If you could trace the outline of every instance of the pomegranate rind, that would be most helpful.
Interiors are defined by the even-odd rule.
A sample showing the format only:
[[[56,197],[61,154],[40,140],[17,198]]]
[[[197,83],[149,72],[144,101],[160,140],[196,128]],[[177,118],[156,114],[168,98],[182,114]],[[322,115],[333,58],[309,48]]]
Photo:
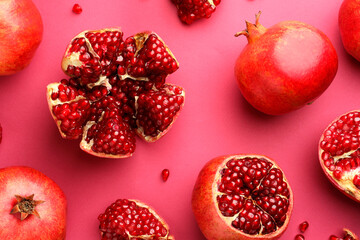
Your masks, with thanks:
[[[250,235],[238,230],[231,226],[231,221],[222,215],[218,207],[218,203],[216,197],[219,192],[217,184],[220,180],[221,176],[220,172],[226,165],[229,160],[234,158],[239,159],[250,157],[253,158],[263,158],[272,163],[275,168],[281,169],[274,161],[267,157],[262,155],[242,154],[236,155],[226,155],[215,158],[207,163],[200,172],[194,187],[192,197],[192,209],[200,229],[204,235],[209,240],[240,240],[238,239],[247,240],[255,239],[258,240],[266,240],[279,239],[281,235],[285,232],[289,223],[293,207],[293,194],[289,183],[288,186],[290,196],[289,199],[289,205],[286,219],[282,226],[273,233],[262,235]],[[283,175],[284,180],[288,183],[284,173]]]
[[[338,117],[329,124],[325,129],[322,135],[321,136],[318,147],[319,161],[323,171],[324,172],[326,176],[333,185],[344,194],[350,198],[358,202],[360,202],[360,189],[356,188],[356,187],[352,182],[351,180],[346,180],[348,181],[343,182],[342,179],[338,180],[333,176],[333,172],[331,171],[326,167],[322,158],[322,153],[325,151],[321,148],[320,143],[324,140],[326,130],[334,123],[336,122],[343,116],[353,112],[360,112],[360,110],[354,110],[346,113]]]
[[[170,124],[164,131],[160,132],[159,133],[158,135],[154,137],[146,135],[144,132],[143,128],[138,124],[138,120],[136,121],[137,125],[137,127],[135,130],[137,135],[141,138],[147,142],[151,143],[155,142],[164,136],[171,128],[173,124],[179,115],[185,103],[185,93],[184,89],[180,87],[173,84],[168,83],[165,85],[171,86],[175,86],[181,89],[182,91],[181,95],[179,95],[183,97],[183,102],[180,106],[180,108],[178,112],[174,115],[173,120]],[[138,108],[138,106],[137,102],[138,96],[136,96],[135,99],[135,110],[139,109]],[[170,92],[168,92],[172,94],[174,93]]]

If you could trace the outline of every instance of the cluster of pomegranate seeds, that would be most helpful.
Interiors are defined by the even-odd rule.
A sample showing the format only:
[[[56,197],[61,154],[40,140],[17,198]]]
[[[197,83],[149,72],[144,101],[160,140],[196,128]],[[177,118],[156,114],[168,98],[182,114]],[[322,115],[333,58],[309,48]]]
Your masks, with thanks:
[[[360,177],[360,151],[359,147],[360,141],[360,112],[354,111],[343,115],[329,125],[327,129],[326,129],[320,142],[320,156],[326,169],[326,171],[338,181],[346,184],[350,192],[355,191],[360,189],[360,185],[359,181]]]
[[[80,5],[76,3],[76,4],[73,5],[72,12],[77,13],[75,14],[79,14],[82,13],[82,9]]]
[[[118,240],[135,239],[139,240],[144,239],[170,239],[168,227],[158,215],[147,206],[139,201],[123,199],[119,199],[108,207],[105,212],[99,215],[98,220],[101,222],[99,227],[101,234],[101,240]]]
[[[248,234],[254,235],[259,234],[267,234],[275,231],[283,225],[287,217],[290,197],[290,193],[287,182],[281,171],[272,163],[264,158],[246,157],[244,158],[235,158],[228,161],[225,168],[221,171],[221,179],[218,185],[218,191],[221,193],[217,196],[218,206],[223,216],[232,218],[232,226]]]
[[[163,169],[161,173],[162,178],[165,183],[168,179],[170,173],[168,169]]]
[[[80,145],[81,149],[93,155],[104,157],[115,158],[130,157],[135,150],[136,146],[135,134],[149,142],[156,141],[167,132],[175,120],[184,104],[184,90],[180,87],[165,83],[167,76],[178,69],[178,63],[172,53],[159,36],[152,32],[142,32],[123,40],[123,33],[118,29],[105,29],[96,31],[85,31],[77,35],[69,44],[62,60],[62,67],[65,73],[71,77],[69,80],[64,79],[59,83],[48,84],[48,101],[51,112],[63,138],[74,139],[82,138]]]
[[[215,10],[216,6],[220,4],[221,0],[171,0],[176,6],[178,10],[178,15],[181,21],[186,24],[190,24],[194,21],[198,19],[205,18],[209,18]]]

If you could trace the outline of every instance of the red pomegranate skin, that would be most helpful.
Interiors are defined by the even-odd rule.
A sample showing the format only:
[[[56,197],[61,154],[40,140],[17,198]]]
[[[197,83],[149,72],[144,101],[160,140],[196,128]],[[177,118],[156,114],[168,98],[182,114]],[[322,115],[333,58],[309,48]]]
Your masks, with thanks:
[[[291,217],[288,217],[282,228],[276,232],[264,235],[250,235],[243,233],[239,236],[239,231],[235,230],[231,225],[225,222],[218,208],[216,199],[214,197],[213,191],[216,191],[218,179],[216,179],[217,173],[227,164],[225,160],[237,156],[246,156],[245,155],[238,155],[226,155],[217,157],[206,163],[199,174],[194,187],[192,197],[192,209],[198,225],[207,240],[274,240],[279,238],[285,231]],[[291,215],[293,204],[292,201],[289,210],[289,215]],[[291,191],[290,193],[293,200],[293,195]]]
[[[360,62],[360,1],[356,0],[344,0],[340,8],[339,13],[338,19],[341,38],[344,46],[345,50],[356,59]]]
[[[67,205],[65,196],[63,192],[55,182],[42,173],[32,168],[19,166],[20,167],[11,167],[0,169],[0,239],[23,240],[61,240],[65,239],[66,221],[66,207]],[[35,207],[41,218],[34,215],[29,215],[26,219],[22,220],[15,215],[9,213],[17,203],[15,195],[26,197],[31,195],[34,194],[34,200],[45,201]]]
[[[35,53],[36,50],[41,42],[43,33],[43,25],[41,16],[37,8],[31,0],[2,0],[0,3],[0,75],[11,75],[23,69],[28,66]]]
[[[240,89],[243,96],[253,107],[262,112],[271,115],[280,115],[300,108],[303,106],[312,102],[326,90],[333,80],[337,72],[338,64],[338,59],[336,51],[332,44],[326,35],[314,27],[304,23],[296,21],[287,21],[281,22],[267,29],[258,23],[258,14],[257,17],[257,24],[252,24],[247,21],[247,29],[240,35],[246,35],[248,39],[248,43],[239,56],[235,65],[235,75]]]

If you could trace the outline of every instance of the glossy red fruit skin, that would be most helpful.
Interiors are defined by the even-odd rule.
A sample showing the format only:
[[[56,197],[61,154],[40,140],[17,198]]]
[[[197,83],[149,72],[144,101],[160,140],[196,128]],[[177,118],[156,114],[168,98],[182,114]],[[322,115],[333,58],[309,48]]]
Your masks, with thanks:
[[[338,18],[339,28],[342,41],[345,50],[357,60],[360,61],[360,6],[360,2],[356,0],[344,0],[340,8]]]
[[[216,200],[213,196],[213,191],[216,187],[218,181],[217,177],[217,173],[226,165],[227,161],[235,156],[253,156],[269,158],[264,156],[248,154],[245,155],[241,154],[236,155],[226,155],[217,157],[206,163],[199,174],[194,187],[192,197],[192,209],[199,227],[203,234],[207,240],[255,240],[274,240],[279,238],[285,231],[289,222],[291,213],[293,208],[293,201],[290,202],[288,213],[289,214],[280,231],[279,231],[264,235],[250,235],[243,233],[240,235],[238,231],[224,221],[220,211],[219,211]],[[293,194],[290,190],[290,199],[293,199]]]
[[[11,167],[0,169],[0,239],[23,240],[61,240],[65,239],[66,221],[66,207],[67,205],[66,198],[63,192],[55,182],[42,173],[34,169],[27,167],[17,166],[19,167]],[[34,193],[34,199],[45,201],[45,202],[36,206],[36,210],[39,212],[40,218],[30,215],[22,221],[14,215],[9,213],[16,203],[15,195],[29,196]]]
[[[271,115],[280,115],[300,108],[303,106],[312,102],[326,90],[333,80],[337,72],[338,64],[338,58],[335,49],[330,41],[324,33],[314,27],[304,23],[296,21],[287,21],[281,22],[267,29],[258,23],[259,14],[255,25],[247,22],[247,29],[240,34],[248,37],[248,43],[239,56],[235,65],[235,75],[241,92],[244,97],[253,107],[262,112]]]
[[[34,4],[31,0],[4,0],[0,2],[0,40],[1,44],[0,51],[0,75],[11,75],[23,69],[28,66],[35,53],[36,50],[41,42],[43,33],[43,25],[40,13]]]

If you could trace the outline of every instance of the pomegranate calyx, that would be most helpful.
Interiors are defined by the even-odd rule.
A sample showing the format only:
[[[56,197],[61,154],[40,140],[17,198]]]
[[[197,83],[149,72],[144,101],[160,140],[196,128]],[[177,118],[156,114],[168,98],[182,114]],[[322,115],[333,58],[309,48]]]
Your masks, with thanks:
[[[15,195],[16,201],[17,199],[17,204],[14,206],[10,212],[10,214],[13,214],[20,213],[20,217],[21,221],[22,221],[28,217],[30,215],[34,215],[40,218],[40,216],[36,209],[35,210],[36,206],[44,202],[45,201],[38,200],[34,200],[34,194],[31,195],[26,197],[23,197],[19,195]]]
[[[260,11],[254,16],[256,17],[255,22],[255,24],[251,23],[252,22],[245,21],[246,25],[246,29],[235,34],[235,38],[236,37],[243,35],[247,37],[248,43],[251,43],[257,40],[262,35],[266,32],[267,29],[262,25],[259,23],[259,19],[261,14],[261,11]]]

